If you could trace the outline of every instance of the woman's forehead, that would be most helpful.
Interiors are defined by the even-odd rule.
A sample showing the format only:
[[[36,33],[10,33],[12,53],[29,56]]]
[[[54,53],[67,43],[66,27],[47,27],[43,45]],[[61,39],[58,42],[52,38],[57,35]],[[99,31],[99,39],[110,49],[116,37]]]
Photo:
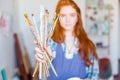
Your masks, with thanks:
[[[60,14],[69,13],[76,13],[76,10],[71,6],[63,6],[60,11]]]

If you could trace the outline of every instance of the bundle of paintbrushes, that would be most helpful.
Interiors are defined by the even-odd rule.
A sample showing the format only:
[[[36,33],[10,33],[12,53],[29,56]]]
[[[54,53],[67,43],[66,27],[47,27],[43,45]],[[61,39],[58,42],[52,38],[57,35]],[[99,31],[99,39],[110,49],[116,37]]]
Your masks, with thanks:
[[[48,27],[49,18],[49,14],[48,10],[44,10],[46,9],[42,6],[40,6],[40,14],[39,18],[40,17],[39,27],[38,27],[36,20],[34,16],[34,14],[32,14],[32,18],[33,20],[31,21],[28,16],[29,15],[25,14],[24,15],[29,27],[30,27],[31,31],[33,34],[35,39],[38,43],[38,46],[42,51],[43,47],[43,46],[47,46],[47,44],[49,40],[50,39],[53,32],[55,26],[59,16],[58,14],[58,17],[54,20],[53,27]],[[36,62],[35,68],[33,73],[33,77],[34,77],[39,67],[39,79],[42,79],[48,77],[49,75],[48,67],[50,66],[55,75],[57,76],[57,74],[54,68],[54,67],[51,62],[50,58],[48,54],[44,52],[43,54],[44,54],[46,58],[48,63],[44,63],[37,61]]]

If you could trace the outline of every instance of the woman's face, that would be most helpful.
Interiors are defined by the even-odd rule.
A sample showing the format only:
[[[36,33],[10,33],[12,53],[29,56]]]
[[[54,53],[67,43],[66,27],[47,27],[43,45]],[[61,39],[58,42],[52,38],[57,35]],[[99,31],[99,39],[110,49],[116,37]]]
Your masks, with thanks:
[[[59,20],[60,24],[62,27],[63,28],[67,31],[73,31],[75,25],[76,25],[78,18],[77,17],[77,13],[75,9],[71,6],[65,6],[63,7],[62,7],[60,11],[60,15]]]

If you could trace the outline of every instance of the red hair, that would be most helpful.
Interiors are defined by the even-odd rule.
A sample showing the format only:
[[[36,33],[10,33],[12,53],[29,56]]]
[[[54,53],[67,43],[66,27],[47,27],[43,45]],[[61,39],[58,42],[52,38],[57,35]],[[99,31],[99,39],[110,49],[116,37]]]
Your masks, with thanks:
[[[88,37],[83,27],[82,19],[81,16],[81,12],[79,8],[76,3],[72,0],[59,0],[59,1],[56,8],[56,14],[60,14],[59,13],[62,7],[67,6],[71,6],[76,10],[78,18],[78,22],[77,22],[75,27],[74,30],[74,35],[78,38],[79,44],[79,48],[78,52],[80,56],[82,55],[84,56],[84,60],[87,67],[88,66],[92,64],[92,63],[89,58],[89,54],[90,55],[89,53],[92,53],[93,57],[94,56],[97,60],[98,58],[96,51],[96,48],[94,44]],[[64,30],[61,26],[59,22],[59,19],[56,24],[54,32],[52,36],[52,38],[55,42],[59,43],[63,43],[65,39],[64,32]],[[57,19],[57,16],[56,17]],[[82,54],[83,53],[85,54]]]

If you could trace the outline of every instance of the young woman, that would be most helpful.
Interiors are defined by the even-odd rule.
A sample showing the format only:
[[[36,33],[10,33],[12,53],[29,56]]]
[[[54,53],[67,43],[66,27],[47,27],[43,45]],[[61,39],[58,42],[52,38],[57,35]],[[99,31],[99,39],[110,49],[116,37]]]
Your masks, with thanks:
[[[45,50],[50,55],[53,57],[52,63],[55,68],[58,75],[58,77],[56,77],[50,67],[50,75],[48,78],[48,80],[66,80],[72,78],[76,78],[76,77],[81,79],[88,80],[98,80],[99,76],[98,58],[96,51],[95,45],[93,43],[88,37],[84,30],[82,21],[81,16],[81,12],[79,8],[76,3],[72,0],[59,0],[56,9],[56,13],[60,15],[55,28],[51,39],[49,42],[49,44]],[[43,55],[41,50],[37,48],[36,47],[37,54],[36,52],[35,56],[38,61],[45,62],[46,58],[42,59],[41,54]]]

